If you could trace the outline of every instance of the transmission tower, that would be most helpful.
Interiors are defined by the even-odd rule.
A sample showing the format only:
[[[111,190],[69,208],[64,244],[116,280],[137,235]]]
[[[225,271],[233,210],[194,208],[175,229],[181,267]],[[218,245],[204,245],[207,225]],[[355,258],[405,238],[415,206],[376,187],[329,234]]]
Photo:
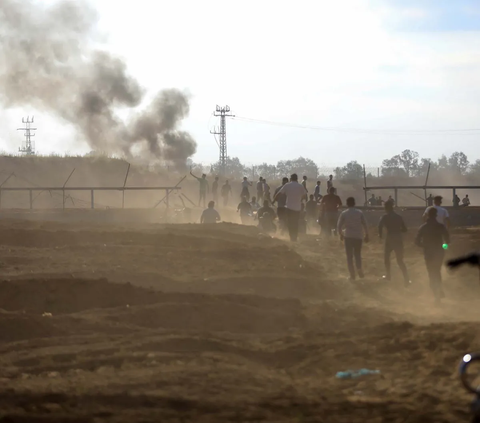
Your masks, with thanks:
[[[226,127],[226,117],[232,117],[235,115],[229,114],[230,110],[230,106],[221,107],[217,105],[214,114],[215,117],[220,117],[220,128],[216,127],[214,131],[210,131],[212,134],[220,136],[220,140],[218,144],[220,152],[219,159],[221,170],[222,175],[226,175],[227,161],[227,150]]]
[[[35,155],[35,145],[31,138],[36,134],[31,132],[37,130],[37,128],[32,128],[31,125],[34,121],[34,116],[31,120],[28,116],[26,119],[22,117],[22,122],[25,126],[16,130],[20,130],[25,131],[25,141],[23,145],[19,148],[19,152],[24,153],[27,155]]]

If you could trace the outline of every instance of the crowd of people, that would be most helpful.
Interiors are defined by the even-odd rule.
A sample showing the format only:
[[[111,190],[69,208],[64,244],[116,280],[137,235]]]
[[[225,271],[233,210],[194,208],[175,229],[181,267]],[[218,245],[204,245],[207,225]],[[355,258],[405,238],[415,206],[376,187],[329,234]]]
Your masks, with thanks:
[[[327,180],[327,194],[321,195],[321,181],[317,181],[313,194],[309,194],[306,175],[299,183],[297,174],[293,174],[288,178],[284,177],[280,186],[275,189],[272,196],[270,187],[265,179],[260,177],[255,186],[256,196],[250,197],[250,189],[254,185],[245,177],[242,182],[240,194],[241,200],[237,208],[242,223],[247,224],[256,222],[265,233],[273,233],[277,231],[288,234],[292,242],[296,242],[300,234],[305,234],[309,226],[320,225],[322,235],[328,238],[338,236],[344,244],[349,278],[351,282],[364,277],[362,262],[362,245],[369,242],[369,229],[363,212],[357,206],[354,197],[346,198],[346,209],[340,213],[343,203],[333,184],[333,175]],[[427,208],[423,216],[425,222],[420,228],[415,239],[416,245],[422,248],[432,291],[436,302],[440,302],[443,296],[441,269],[446,249],[450,241],[449,230],[450,222],[449,213],[442,205],[442,197],[430,195],[427,199]],[[378,235],[380,239],[385,238],[384,249],[385,275],[381,278],[385,281],[391,280],[391,254],[395,254],[396,260],[402,274],[405,287],[410,286],[411,282],[408,270],[404,260],[404,250],[403,235],[407,230],[404,220],[395,210],[395,201],[390,197],[385,201],[373,195],[367,204],[372,205],[383,205],[385,213],[381,218],[378,225]],[[223,201],[223,206],[227,206],[232,195],[232,189],[227,179],[219,190],[219,177],[217,176],[212,185],[213,201],[209,202],[201,217],[201,223],[212,224],[222,220],[215,207],[219,191]],[[205,201],[208,189],[205,175],[198,179],[200,183],[199,205]],[[463,203],[465,206],[470,204],[467,196]]]

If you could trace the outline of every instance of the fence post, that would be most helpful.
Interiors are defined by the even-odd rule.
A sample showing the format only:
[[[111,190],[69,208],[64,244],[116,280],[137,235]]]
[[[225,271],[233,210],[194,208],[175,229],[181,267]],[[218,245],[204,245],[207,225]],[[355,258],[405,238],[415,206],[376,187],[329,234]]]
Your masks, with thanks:
[[[91,192],[91,209],[94,209],[94,189],[92,189]]]

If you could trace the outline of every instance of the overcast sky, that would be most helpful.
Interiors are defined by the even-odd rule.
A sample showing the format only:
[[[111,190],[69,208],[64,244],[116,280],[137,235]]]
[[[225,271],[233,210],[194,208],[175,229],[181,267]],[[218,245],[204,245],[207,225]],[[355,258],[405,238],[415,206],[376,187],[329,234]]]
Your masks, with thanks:
[[[94,0],[100,16],[100,28],[107,36],[103,47],[125,58],[129,70],[152,95],[159,89],[174,87],[188,91],[191,96],[191,113],[182,126],[196,138],[199,147],[193,161],[208,163],[218,160],[218,146],[209,131],[219,121],[211,115],[217,105],[229,105],[235,116],[312,126],[376,129],[447,129],[480,128],[480,0],[245,0],[234,2],[211,0],[142,0],[130,1]],[[353,159],[372,166],[404,149],[414,149],[423,156],[433,158],[459,150],[464,151],[472,162],[480,156],[480,131],[473,134],[420,134],[399,135],[332,132],[253,123],[240,120],[227,120],[228,154],[248,164],[275,161],[302,156],[311,158],[321,165],[343,164]],[[40,152],[81,153],[90,150],[70,129],[37,111],[37,148]],[[21,140],[21,134],[14,131],[22,114],[36,111],[23,109],[6,112],[1,117],[0,148],[14,152]]]

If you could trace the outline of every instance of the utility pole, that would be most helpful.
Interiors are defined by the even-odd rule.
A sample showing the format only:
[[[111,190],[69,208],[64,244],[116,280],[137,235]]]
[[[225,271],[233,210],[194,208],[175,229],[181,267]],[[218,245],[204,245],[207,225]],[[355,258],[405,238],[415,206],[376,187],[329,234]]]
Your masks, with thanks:
[[[26,119],[22,117],[22,122],[25,126],[16,130],[20,130],[25,131],[25,142],[19,150],[19,152],[24,153],[27,155],[35,155],[35,147],[34,143],[31,138],[36,134],[31,132],[37,130],[37,128],[32,128],[31,125],[34,121],[34,117],[30,120],[29,116]]]
[[[221,107],[217,105],[214,114],[215,117],[220,117],[220,128],[215,128],[215,130],[209,133],[220,136],[220,142],[218,143],[220,152],[219,159],[221,170],[222,175],[226,175],[227,161],[227,150],[226,127],[226,117],[234,117],[234,115],[228,113],[230,112],[230,106]]]

